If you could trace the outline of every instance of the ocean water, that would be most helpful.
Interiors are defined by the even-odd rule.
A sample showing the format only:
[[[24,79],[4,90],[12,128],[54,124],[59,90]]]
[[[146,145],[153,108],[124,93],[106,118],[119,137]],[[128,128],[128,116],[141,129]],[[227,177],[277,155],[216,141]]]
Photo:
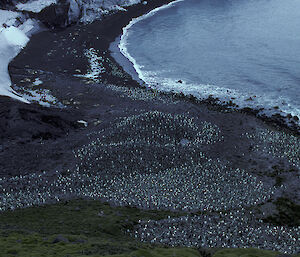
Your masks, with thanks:
[[[150,86],[160,90],[182,92],[186,94],[192,94],[199,98],[217,97],[222,101],[232,101],[240,107],[263,108],[263,112],[269,114],[280,113],[284,115],[291,114],[300,117],[300,0],[185,0],[176,2],[155,10],[134,20],[124,29],[119,44],[120,52],[131,62],[132,68],[128,71]]]

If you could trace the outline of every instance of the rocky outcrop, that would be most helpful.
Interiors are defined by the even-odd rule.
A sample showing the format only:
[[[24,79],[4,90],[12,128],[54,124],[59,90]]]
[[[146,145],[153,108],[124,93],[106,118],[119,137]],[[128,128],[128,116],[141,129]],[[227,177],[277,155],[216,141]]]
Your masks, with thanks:
[[[57,4],[55,6],[54,4],[47,7],[43,9],[40,13],[36,14],[36,18],[42,22],[42,23],[48,27],[53,28],[61,27],[65,27],[77,22],[81,16],[81,7],[77,1],[75,0],[59,0]]]
[[[19,3],[25,3],[29,1],[30,0],[18,0],[20,1],[16,0],[0,0],[0,8],[5,9],[12,9]]]
[[[38,13],[35,13],[29,12],[31,17],[36,19],[40,21],[46,26],[49,28],[54,28],[65,27],[69,25],[69,18],[68,16],[70,8],[70,2],[67,0],[63,0],[56,3],[58,4],[53,4],[43,9]]]
[[[69,4],[68,17],[68,23],[70,24],[78,21],[81,16],[82,11],[79,2],[75,0],[69,0]]]
[[[13,9],[27,15],[31,18],[37,19],[43,23],[46,27],[51,28],[62,28],[78,22],[84,23],[88,23],[92,22],[97,19],[101,19],[103,16],[113,12],[126,11],[124,7],[139,3],[142,0],[57,0],[56,4],[54,3],[49,5],[37,12],[36,10],[30,10],[30,8],[18,9],[17,4],[24,3],[33,2],[26,0],[21,1],[11,0],[2,0],[0,3],[0,8],[7,9]]]
[[[14,5],[13,1],[11,0],[1,0],[0,3],[0,8],[7,9],[5,8],[10,7]]]
[[[41,108],[35,105],[29,105],[18,101],[14,101],[7,97],[0,97],[0,103],[1,107],[0,114],[0,143],[12,141],[22,138],[23,140],[48,139],[54,139],[65,135],[72,129],[81,127],[77,124],[76,119],[70,117],[68,112],[53,109],[53,110],[46,108]]]

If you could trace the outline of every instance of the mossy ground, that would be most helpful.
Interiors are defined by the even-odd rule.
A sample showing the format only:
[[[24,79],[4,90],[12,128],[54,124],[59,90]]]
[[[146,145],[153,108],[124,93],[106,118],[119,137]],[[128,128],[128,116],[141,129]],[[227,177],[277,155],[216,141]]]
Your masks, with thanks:
[[[278,253],[271,251],[254,249],[249,248],[251,249],[227,249],[219,250],[215,255],[214,253],[213,257],[254,257],[258,256],[269,257],[277,257],[278,255]]]
[[[139,220],[155,219],[156,220],[166,218],[169,216],[179,216],[183,214],[165,211],[149,211],[126,207],[112,207],[108,204],[90,200],[74,200],[67,202],[37,207],[7,211],[0,214],[0,257],[20,256],[25,257],[59,256],[64,257],[89,256],[142,257],[176,256],[187,257],[207,257],[212,256],[217,257],[221,256],[236,257],[244,256],[247,257],[264,256],[271,257],[279,255],[276,252],[247,249],[205,250],[189,248],[174,248],[142,243],[132,238],[128,232],[132,230]]]
[[[0,214],[0,256],[94,256],[107,255],[128,253],[142,248],[149,248],[150,246],[133,239],[130,235],[130,230],[141,220],[166,218],[169,216],[177,216],[181,214],[164,211],[145,211],[127,207],[112,207],[108,204],[90,200],[75,200],[56,204],[4,212]],[[67,240],[56,243],[52,243],[59,235]]]

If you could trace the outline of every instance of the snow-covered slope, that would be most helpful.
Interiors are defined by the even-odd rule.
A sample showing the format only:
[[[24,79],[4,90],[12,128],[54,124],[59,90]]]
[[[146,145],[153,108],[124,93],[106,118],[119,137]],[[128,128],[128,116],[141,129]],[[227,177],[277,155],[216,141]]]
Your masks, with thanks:
[[[0,95],[4,95],[12,97],[25,102],[29,102],[28,101],[15,93],[11,88],[11,81],[8,72],[8,64],[20,51],[27,44],[29,40],[29,36],[33,33],[38,23],[30,19],[26,20],[23,24],[21,21],[25,19],[21,14],[9,11],[0,10],[0,68]]]
[[[81,11],[81,13],[80,22],[84,23],[88,23],[92,22],[97,19],[101,19],[102,16],[107,14],[111,12],[120,11],[125,11],[127,10],[122,7],[124,7],[136,4],[142,2],[141,0],[67,0],[71,2],[76,2]]]
[[[16,21],[16,18],[21,16],[16,12],[9,11],[5,10],[1,10],[0,8],[0,32],[3,28],[3,24],[7,24],[5,25],[9,26],[13,25]]]
[[[28,11],[28,12],[39,13],[41,12],[41,16],[45,15],[48,16],[51,11],[51,16],[54,13],[60,17],[63,16],[65,17],[63,24],[59,24],[62,26],[66,26],[72,23],[79,21],[83,23],[89,23],[97,19],[101,19],[102,16],[107,14],[111,12],[120,11],[127,11],[122,7],[133,5],[141,2],[141,0],[30,0],[25,3],[17,3],[16,6],[17,10]],[[52,10],[47,12],[48,11],[44,9]]]
[[[37,13],[39,12],[46,7],[51,5],[52,4],[56,4],[57,2],[57,0],[36,0],[34,1],[30,1],[26,3],[18,3],[16,6],[16,7],[18,10],[22,10],[29,11]]]
[[[39,29],[38,21],[49,27],[64,27],[77,22],[88,23],[92,22],[97,19],[101,19],[103,16],[113,12],[122,11],[126,11],[124,7],[139,3],[142,0],[30,0],[21,2],[14,0],[5,0],[0,3],[1,8],[13,9],[16,11],[0,10],[0,95],[4,95],[12,97],[22,101],[27,102],[26,98],[18,95],[11,89],[11,81],[8,72],[8,64],[21,50],[27,44],[32,33]]]

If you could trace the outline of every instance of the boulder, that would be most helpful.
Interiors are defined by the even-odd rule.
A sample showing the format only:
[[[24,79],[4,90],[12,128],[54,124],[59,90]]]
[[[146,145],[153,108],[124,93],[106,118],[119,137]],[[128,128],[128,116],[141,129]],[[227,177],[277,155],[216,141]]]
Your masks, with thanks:
[[[70,5],[69,1],[65,0],[60,0],[57,4],[53,4],[41,10],[41,12],[37,13],[31,13],[34,19],[35,18],[39,20],[47,27],[52,29],[65,27],[70,24],[69,23],[69,19],[68,15],[69,13]]]
[[[58,235],[52,242],[53,244],[62,242],[65,243],[69,243],[69,242],[68,238],[63,237],[62,235]]]
[[[12,0],[1,0],[0,3],[0,8],[1,8],[5,9],[14,5]]]
[[[81,10],[80,6],[76,0],[69,0],[69,4],[68,19],[68,24],[76,23],[80,18],[81,14]]]

